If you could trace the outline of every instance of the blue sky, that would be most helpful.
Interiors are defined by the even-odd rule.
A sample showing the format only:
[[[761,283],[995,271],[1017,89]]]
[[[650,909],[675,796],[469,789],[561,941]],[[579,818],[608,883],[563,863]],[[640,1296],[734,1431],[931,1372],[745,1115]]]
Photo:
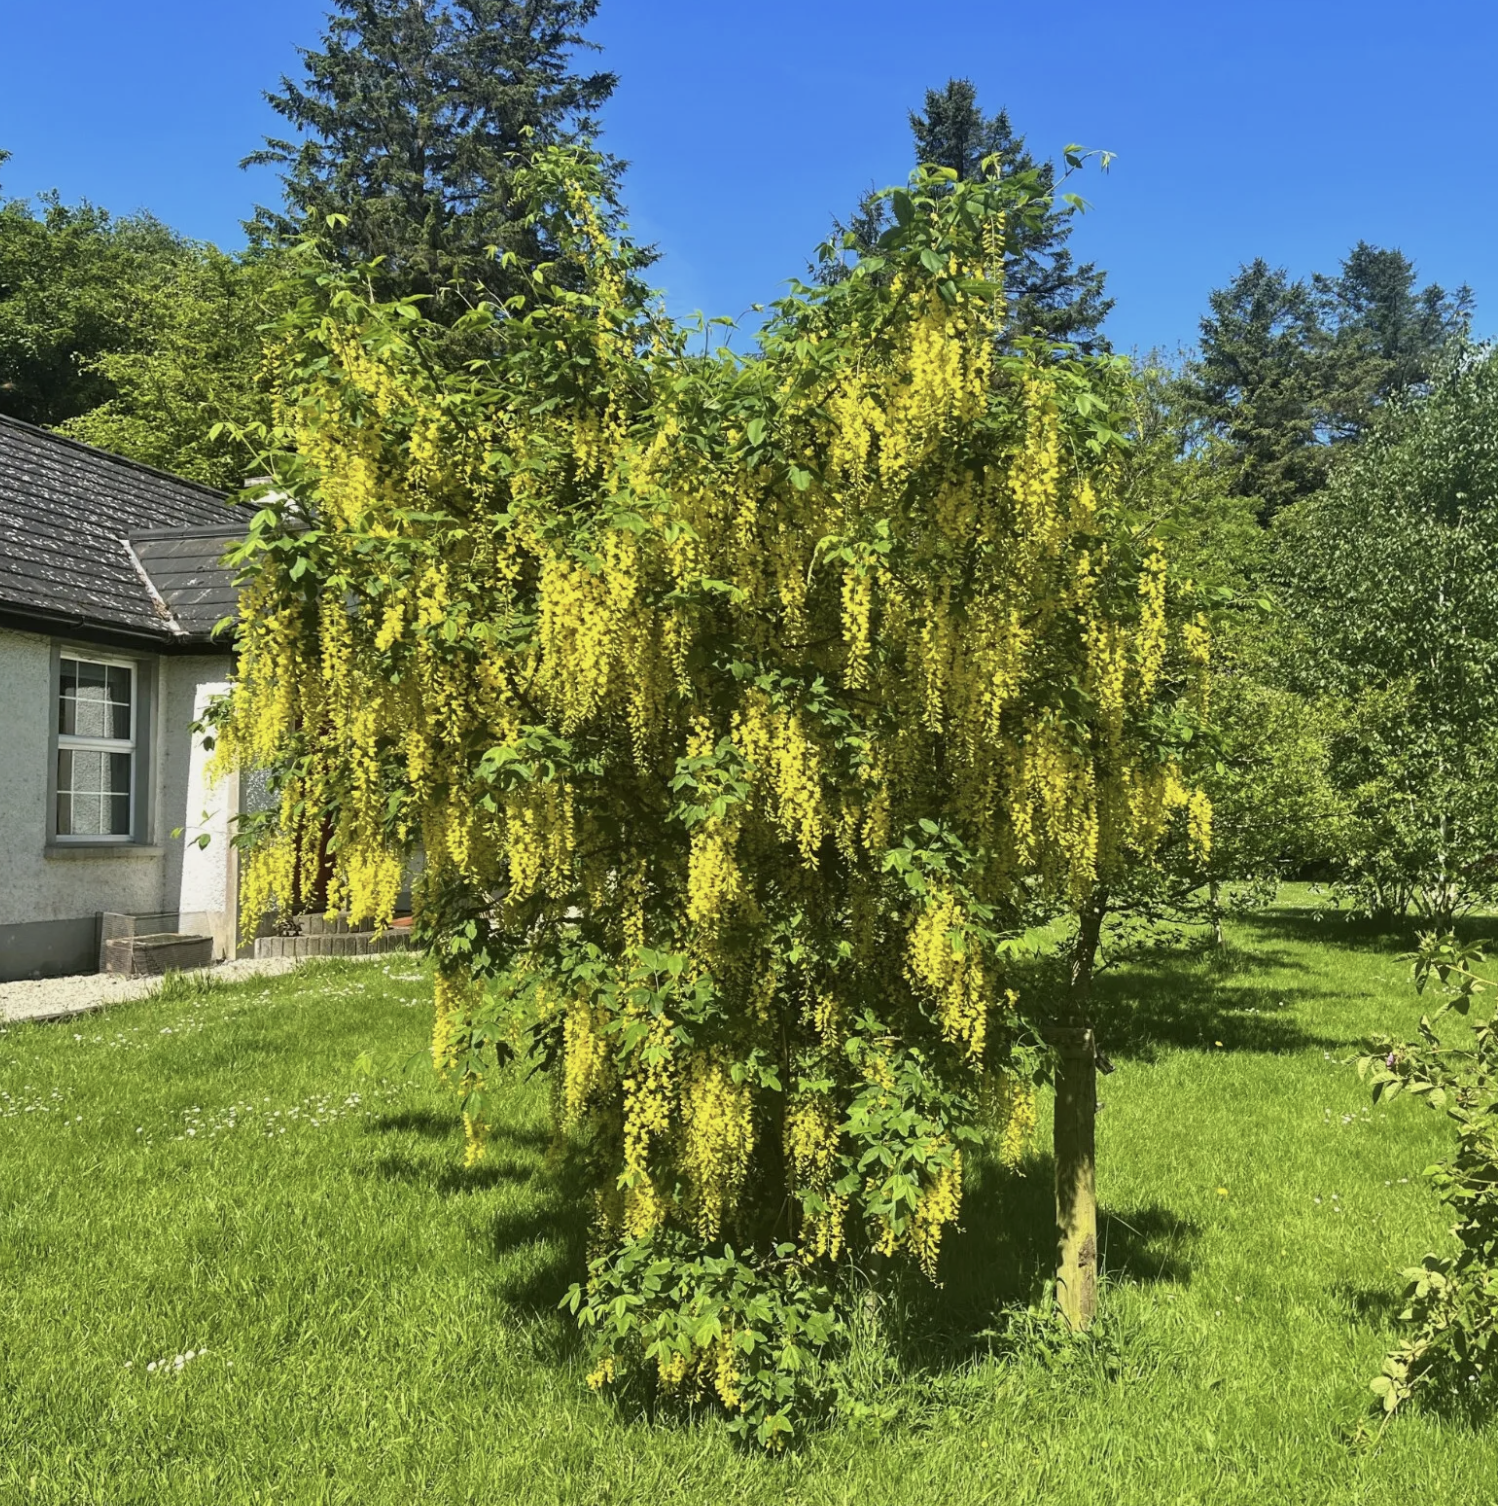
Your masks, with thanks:
[[[654,273],[676,311],[731,315],[777,294],[785,277],[799,274],[831,219],[871,184],[901,180],[909,167],[906,111],[951,75],[970,76],[989,110],[1005,104],[1034,149],[1052,153],[1071,140],[1118,153],[1112,172],[1079,185],[1094,206],[1075,236],[1076,249],[1107,267],[1117,305],[1107,330],[1122,349],[1191,342],[1208,292],[1255,254],[1304,273],[1330,269],[1358,237],[1405,249],[1426,279],[1475,288],[1480,333],[1498,333],[1498,165],[1491,138],[1498,9],[1490,0],[1429,0],[1419,7],[1382,0],[1156,0],[1152,3],[888,3],[810,4],[808,0],[603,0],[592,34],[622,82],[604,115],[605,145],[632,162],[625,189],[635,230],[665,253]],[[232,248],[253,202],[275,197],[273,174],[240,172],[235,164],[278,124],[259,94],[297,64],[295,47],[319,38],[323,0],[0,0],[0,145],[15,154],[0,176],[9,196],[53,189],[121,211],[146,207],[182,231]]]

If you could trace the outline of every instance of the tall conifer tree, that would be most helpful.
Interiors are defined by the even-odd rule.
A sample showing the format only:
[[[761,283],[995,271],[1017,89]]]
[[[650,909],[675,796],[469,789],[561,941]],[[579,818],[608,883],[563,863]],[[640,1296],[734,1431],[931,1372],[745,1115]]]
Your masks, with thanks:
[[[1005,260],[1007,335],[1038,335],[1054,341],[1072,342],[1089,352],[1109,348],[1099,329],[1114,301],[1104,296],[1106,273],[1091,262],[1077,265],[1067,243],[1072,231],[1073,206],[1058,201],[1031,225],[1015,219],[1009,226]],[[953,169],[961,180],[977,181],[985,158],[998,155],[1003,177],[1035,172],[1045,195],[1055,189],[1055,165],[1037,161],[1013,128],[1005,109],[988,118],[978,105],[975,86],[968,80],[953,78],[941,89],[926,90],[923,111],[908,114],[916,162]],[[851,231],[857,249],[871,247],[886,227],[887,202],[870,194],[846,223],[835,222],[839,237]],[[836,262],[824,264],[818,275],[834,281],[841,275]]]
[[[1427,384],[1435,374],[1445,353],[1469,334],[1473,300],[1471,290],[1465,285],[1449,296],[1438,283],[1417,289],[1415,264],[1401,250],[1381,248],[1360,240],[1343,260],[1337,276],[1315,275],[1312,284],[1325,327],[1324,352],[1331,400],[1325,422],[1333,437],[1355,437],[1366,429],[1376,408],[1390,397]]]
[[[455,281],[494,299],[508,295],[511,280],[490,248],[514,252],[530,263],[546,255],[533,229],[522,225],[509,188],[517,157],[541,145],[573,140],[596,130],[591,116],[616,86],[614,74],[574,72],[573,53],[587,44],[580,33],[596,12],[597,0],[337,0],[320,50],[302,49],[306,75],[300,83],[283,77],[280,91],[266,94],[271,106],[300,133],[300,142],[271,138],[244,165],[272,163],[284,166],[285,210],[260,209],[251,231],[279,236],[308,228],[323,236],[339,259],[362,262],[383,256],[383,293],[439,292]],[[327,224],[329,214],[347,216],[347,223]]]
[[[1472,294],[1465,285],[1450,296],[1436,283],[1417,289],[1415,266],[1403,252],[1358,241],[1335,274],[1298,280],[1259,257],[1242,266],[1228,285],[1209,294],[1209,312],[1202,318],[1199,355],[1186,370],[1180,391],[1184,411],[1209,432],[1227,441],[1237,456],[1236,493],[1256,498],[1264,518],[1322,487],[1335,445],[1362,436],[1379,408],[1392,397],[1426,385],[1441,367],[1445,353],[1464,338],[1470,326]]]

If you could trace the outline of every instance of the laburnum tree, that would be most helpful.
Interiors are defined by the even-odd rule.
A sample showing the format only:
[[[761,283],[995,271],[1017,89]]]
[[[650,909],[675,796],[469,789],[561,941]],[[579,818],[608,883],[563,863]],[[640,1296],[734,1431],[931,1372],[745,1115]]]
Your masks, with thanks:
[[[533,264],[549,253],[510,182],[523,156],[539,147],[594,134],[592,115],[616,85],[611,72],[580,73],[573,66],[598,0],[337,0],[320,50],[303,49],[304,78],[286,78],[266,99],[300,139],[270,138],[244,165],[272,164],[284,167],[285,210],[261,209],[250,228],[259,236],[282,237],[310,230],[346,265],[380,262],[373,274],[384,297],[421,292],[436,296],[435,312],[466,308],[478,295],[501,299],[522,286],[495,247]],[[610,191],[618,164],[605,164]]]
[[[1047,210],[1007,181],[927,171],[891,196],[892,225],[848,279],[779,302],[752,358],[688,355],[685,336],[641,289],[634,250],[608,232],[605,171],[585,153],[540,153],[526,186],[572,274],[533,273],[504,313],[476,310],[492,358],[455,369],[441,360],[447,336],[410,301],[373,305],[359,280],[328,270],[286,326],[269,492],[246,545],[239,670],[219,733],[224,760],[274,769],[281,802],[252,845],[244,886],[251,911],[285,899],[320,853],[296,838],[310,816],[331,826],[332,905],[387,918],[417,846],[416,923],[437,964],[434,1060],[463,1095],[471,1158],[479,1158],[510,1055],[551,1076],[558,1129],[594,1185],[595,1255],[569,1299],[595,1346],[594,1386],[645,1378],[666,1395],[716,1397],[740,1428],[782,1442],[826,1352],[844,1337],[845,1272],[915,1266],[933,1277],[974,1155],[1022,1156],[1034,1122],[1036,1084],[1057,1070],[1062,1310],[1082,1324],[1095,1298],[1090,1108],[1094,1071],[1084,978],[1058,1010],[1020,992],[1019,931],[1038,904],[1090,914],[1099,890],[1181,826],[1206,848],[1211,813],[1187,766],[1202,709],[1210,633],[1196,602],[1172,580],[1161,543],[1113,493],[1112,365],[1000,355],[1003,232]]]

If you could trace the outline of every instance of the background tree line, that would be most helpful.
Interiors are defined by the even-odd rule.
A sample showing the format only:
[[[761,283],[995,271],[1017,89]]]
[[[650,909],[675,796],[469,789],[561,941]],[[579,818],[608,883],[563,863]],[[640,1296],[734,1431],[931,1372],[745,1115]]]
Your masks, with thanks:
[[[1432,446],[1470,466],[1484,452],[1487,355],[1470,345],[1471,290],[1423,285],[1403,252],[1358,241],[1335,271],[1300,279],[1256,256],[1209,296],[1196,350],[1177,362],[1135,358],[1129,380],[1133,433],[1124,479],[1134,504],[1160,514],[1181,559],[1221,600],[1219,840],[1211,871],[1183,871],[1176,891],[1218,904],[1236,879],[1255,886],[1291,869],[1342,876],[1372,905],[1430,902],[1429,881],[1448,898],[1485,874],[1475,780],[1488,755],[1424,752],[1407,719],[1437,715],[1449,742],[1454,707],[1486,715],[1486,680],[1469,658],[1488,640],[1484,614],[1457,609],[1469,596],[1489,510],[1462,497],[1453,465],[1431,463]],[[282,167],[283,203],[257,208],[235,253],[183,237],[145,212],[117,217],[94,205],[0,200],[0,411],[210,484],[236,487],[245,462],[231,435],[267,418],[261,374],[263,334],[293,298],[295,245],[309,235],[337,266],[373,265],[373,296],[421,296],[437,322],[451,325],[481,300],[500,305],[519,288],[519,270],[554,257],[544,221],[527,213],[510,186],[538,147],[592,140],[615,76],[578,67],[597,0],[341,0],[318,47],[303,50],[303,71],[266,95],[291,130],[245,159]],[[970,81],[954,77],[909,114],[912,160],[976,182],[992,157],[1005,181],[1031,185],[1035,212],[1008,228],[1002,345],[1106,355],[1107,273],[1070,247],[1081,201],[1059,191],[1070,167],[1036,157],[1004,109],[986,114]],[[890,200],[871,191],[834,226],[813,267],[814,281],[832,287],[892,229]],[[1459,673],[1448,650],[1415,650],[1442,623],[1465,646]],[[622,163],[603,156],[600,181],[617,216]]]

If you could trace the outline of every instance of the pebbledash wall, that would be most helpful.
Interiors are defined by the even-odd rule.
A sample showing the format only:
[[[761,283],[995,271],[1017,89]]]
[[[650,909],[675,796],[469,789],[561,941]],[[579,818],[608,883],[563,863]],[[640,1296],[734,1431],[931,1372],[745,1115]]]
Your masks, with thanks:
[[[55,653],[75,646],[81,656],[103,652],[87,644],[0,627],[0,981],[96,971],[99,945],[98,918],[101,912],[167,916],[166,925],[214,936],[216,957],[234,955],[237,868],[228,840],[230,818],[236,810],[237,782],[231,778],[212,788],[205,778],[208,755],[189,727],[230,674],[229,655],[106,651],[137,663],[146,689],[145,727],[137,729],[137,756],[145,760],[137,786],[137,830],[131,843],[64,843],[49,837],[56,708]]]

